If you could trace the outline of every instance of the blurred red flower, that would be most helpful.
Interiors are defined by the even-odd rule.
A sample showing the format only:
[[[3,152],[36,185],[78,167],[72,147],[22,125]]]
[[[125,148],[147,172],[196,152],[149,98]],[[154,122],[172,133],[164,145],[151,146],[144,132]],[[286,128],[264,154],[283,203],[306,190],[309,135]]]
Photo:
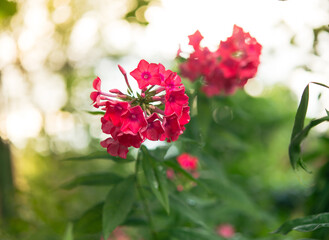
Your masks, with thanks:
[[[197,31],[192,35],[189,36],[189,45],[193,46],[194,50],[190,55],[188,59],[179,66],[182,76],[194,81],[201,76],[203,77],[204,85],[201,90],[208,96],[218,95],[222,93],[227,94],[231,94],[235,92],[237,88],[243,87],[249,79],[255,76],[260,62],[259,59],[262,47],[249,33],[245,33],[241,27],[234,25],[232,36],[225,41],[221,41],[217,50],[213,52],[206,47],[201,47],[200,43],[203,38],[199,31]]]

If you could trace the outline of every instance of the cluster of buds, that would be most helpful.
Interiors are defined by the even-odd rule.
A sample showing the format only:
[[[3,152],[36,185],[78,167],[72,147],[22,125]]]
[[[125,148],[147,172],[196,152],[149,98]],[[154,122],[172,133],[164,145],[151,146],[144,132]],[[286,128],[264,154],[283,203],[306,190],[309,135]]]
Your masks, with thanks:
[[[245,33],[242,28],[234,25],[232,36],[225,41],[221,41],[217,50],[213,52],[206,47],[201,47],[200,43],[203,37],[199,31],[197,31],[192,35],[189,36],[189,44],[193,47],[194,51],[190,55],[188,59],[180,65],[181,75],[193,81],[202,76],[205,83],[201,90],[208,96],[218,95],[222,93],[227,94],[233,94],[237,88],[242,88],[247,82],[251,78],[255,76],[259,63],[260,63],[259,58],[262,46],[257,42],[255,38],[251,37],[249,33]]]
[[[187,153],[182,153],[177,157],[177,161],[181,168],[190,173],[194,178],[198,178],[199,176],[199,174],[197,170],[198,168],[198,162],[199,162],[198,158],[194,156]],[[172,168],[168,168],[166,172],[167,178],[170,180],[174,180],[176,177],[174,170]],[[177,189],[178,191],[182,191],[184,190],[184,186],[182,185],[191,185],[191,182],[184,183],[180,180],[182,179],[177,178],[178,182],[181,182],[177,185]],[[192,183],[192,187],[193,185],[195,183]]]
[[[188,97],[185,93],[185,88],[181,81],[181,79],[176,73],[166,69],[162,64],[149,63],[145,60],[141,60],[136,69],[129,73],[137,82],[141,92],[134,95],[129,83],[126,71],[119,65],[118,67],[123,75],[128,88],[126,95],[117,89],[112,89],[107,93],[101,91],[101,80],[97,77],[93,82],[93,86],[96,91],[92,92],[90,96],[96,108],[100,108],[105,111],[104,115],[101,119],[103,132],[112,136],[100,142],[101,146],[105,148],[110,155],[125,158],[128,152],[128,147],[132,147],[139,148],[143,142],[147,139],[154,141],[162,141],[166,140],[167,142],[176,141],[185,129],[184,125],[190,121],[190,109],[188,105]]]

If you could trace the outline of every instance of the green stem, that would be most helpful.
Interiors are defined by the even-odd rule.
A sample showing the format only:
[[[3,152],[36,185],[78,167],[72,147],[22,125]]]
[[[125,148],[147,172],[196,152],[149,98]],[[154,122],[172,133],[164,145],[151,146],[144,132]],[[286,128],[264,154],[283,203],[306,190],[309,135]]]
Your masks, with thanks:
[[[147,218],[149,223],[150,229],[151,234],[154,240],[158,240],[157,235],[155,229],[154,223],[153,221],[151,212],[146,198],[145,197],[144,193],[143,188],[140,183],[138,177],[139,168],[141,159],[138,156],[135,167],[136,181],[137,189],[141,198],[145,214],[146,214]]]

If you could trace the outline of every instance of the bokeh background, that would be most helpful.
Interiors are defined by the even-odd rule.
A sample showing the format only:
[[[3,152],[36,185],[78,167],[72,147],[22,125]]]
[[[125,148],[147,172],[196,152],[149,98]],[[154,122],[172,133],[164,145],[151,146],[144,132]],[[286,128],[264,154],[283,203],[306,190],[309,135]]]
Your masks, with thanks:
[[[255,167],[255,174],[259,173],[264,184],[271,192],[295,189],[297,195],[304,196],[311,185],[313,176],[301,172],[295,173],[290,169],[287,151],[294,115],[298,101],[305,86],[312,81],[328,84],[329,74],[329,2],[325,0],[290,0],[286,1],[238,0],[206,0],[202,1],[190,0],[22,0],[14,1],[0,0],[0,135],[1,141],[0,184],[0,239],[61,239],[68,222],[80,215],[87,206],[97,202],[104,194],[103,188],[68,191],[58,189],[62,183],[78,174],[112,167],[107,161],[101,160],[79,164],[62,160],[76,153],[87,154],[100,148],[99,142],[102,138],[99,117],[87,114],[92,109],[89,95],[92,90],[92,81],[97,75],[102,79],[104,89],[116,88],[125,89],[124,80],[117,67],[118,63],[129,72],[136,67],[140,59],[163,64],[168,68],[178,68],[175,59],[179,47],[187,53],[191,50],[188,46],[188,36],[199,30],[204,37],[203,45],[215,50],[219,43],[231,35],[234,23],[251,33],[263,47],[259,69],[256,78],[249,81],[244,90],[249,97],[270,99],[277,110],[278,119],[282,120],[273,133],[271,148],[265,150],[270,159],[265,165],[258,162],[263,156],[252,158],[257,151],[257,147],[247,157],[248,163]],[[308,117],[323,116],[328,105],[328,91],[312,85]],[[322,124],[315,129],[314,137],[327,133],[328,125]],[[257,113],[258,106],[249,105],[250,111]],[[221,121],[224,112],[214,121]],[[114,171],[121,172],[125,170],[118,167]]]

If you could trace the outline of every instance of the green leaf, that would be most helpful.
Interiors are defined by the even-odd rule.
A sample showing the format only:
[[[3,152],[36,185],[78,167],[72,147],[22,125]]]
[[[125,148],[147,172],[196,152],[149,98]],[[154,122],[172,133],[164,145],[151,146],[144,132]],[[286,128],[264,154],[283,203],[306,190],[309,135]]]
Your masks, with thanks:
[[[312,128],[325,121],[329,121],[329,116],[326,116],[321,118],[313,120],[303,129],[295,135],[293,139],[291,141],[289,147],[289,155],[291,163],[294,169],[296,168],[297,164],[301,166],[304,170],[308,171],[304,163],[301,158],[301,146],[300,148],[301,143],[307,136],[309,132]]]
[[[75,221],[74,226],[74,231],[76,235],[93,234],[97,233],[101,233],[102,227],[102,211],[104,206],[104,202],[101,202],[87,210],[79,219]]]
[[[106,113],[103,111],[85,111],[88,113],[94,115],[103,115]]]
[[[329,213],[320,213],[322,214],[313,215],[288,221],[286,222],[274,232],[273,233],[287,234],[288,233],[293,230],[304,232],[308,232],[313,231],[317,229],[325,227],[329,227]]]
[[[123,180],[123,178],[113,173],[93,173],[85,175],[79,176],[68,182],[63,184],[61,188],[67,189],[71,189],[80,186],[107,186],[112,184],[116,184]]]
[[[300,144],[307,136],[311,128],[323,122],[328,120],[329,115],[327,110],[327,116],[325,117],[313,120],[304,128],[304,124],[307,110],[308,106],[309,96],[309,83],[302,94],[301,100],[296,113],[295,120],[292,132],[290,145],[289,146],[289,154],[290,162],[293,168],[296,169],[298,165],[308,172],[309,172],[301,158],[301,148]],[[320,83],[314,82],[310,82],[312,83],[329,89],[327,85]]]
[[[81,155],[71,156],[63,159],[63,160],[76,161],[82,161],[100,159],[106,159],[111,160],[117,163],[128,163],[136,160],[135,159],[131,154],[128,154],[126,159],[123,159],[119,157],[116,157],[112,156],[106,152],[105,148],[104,150],[98,151],[85,155]]]
[[[208,98],[202,94],[199,94],[197,97],[197,119],[198,125],[203,137],[206,137],[208,133],[208,129],[209,129],[212,116],[211,102],[210,102],[209,98]]]
[[[0,0],[0,21],[2,17],[3,18],[4,18],[12,16],[17,12],[17,3],[13,1],[4,0]]]
[[[174,209],[182,215],[180,216],[184,216],[187,218],[191,221],[206,229],[210,228],[205,223],[202,214],[199,213],[196,209],[189,205],[182,199],[174,195],[170,195],[170,200],[172,208]]]
[[[146,147],[142,145],[141,150],[141,151],[138,157],[140,158],[145,176],[149,186],[156,197],[162,205],[168,214],[169,214],[170,209],[169,208],[169,203],[167,189],[167,184],[166,179],[160,169],[161,165],[155,161],[155,160],[149,153]]]
[[[176,237],[178,239],[189,239],[208,240],[213,240],[217,239],[218,240],[222,239],[221,237],[217,236],[209,231],[204,230],[206,229],[190,228],[176,228],[171,230],[171,235],[172,237]]]
[[[73,224],[71,223],[70,222],[67,226],[65,234],[63,238],[63,240],[74,240],[73,231]]]
[[[135,195],[136,190],[135,185],[135,178],[136,177],[132,176],[118,184],[113,187],[108,194],[105,201],[103,209],[103,223],[102,221],[104,239],[108,239],[111,232],[120,224],[124,222],[127,216],[130,211],[135,200]]]
[[[307,85],[307,86],[304,90],[302,95],[301,100],[296,113],[295,120],[291,137],[291,140],[293,140],[296,135],[303,129],[304,125],[304,123],[308,106],[309,94],[309,85]],[[295,169],[296,164],[294,163],[292,163]]]

